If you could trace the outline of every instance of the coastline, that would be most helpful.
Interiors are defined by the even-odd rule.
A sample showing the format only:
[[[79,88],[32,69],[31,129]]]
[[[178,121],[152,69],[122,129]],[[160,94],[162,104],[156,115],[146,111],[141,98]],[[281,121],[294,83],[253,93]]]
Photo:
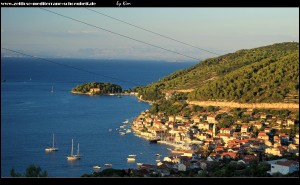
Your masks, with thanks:
[[[75,94],[85,95],[92,96],[137,96],[137,93],[117,93],[101,94],[95,94],[90,92],[84,93],[76,91],[70,91],[70,93]]]

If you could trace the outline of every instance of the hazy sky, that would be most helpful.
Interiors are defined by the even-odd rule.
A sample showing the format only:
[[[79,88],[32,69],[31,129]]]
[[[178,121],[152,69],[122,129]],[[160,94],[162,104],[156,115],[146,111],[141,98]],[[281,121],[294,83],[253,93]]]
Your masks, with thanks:
[[[241,49],[257,47],[285,41],[299,41],[299,8],[92,8],[92,9],[116,18],[161,34],[219,54],[223,54]],[[29,54],[46,57],[99,58],[126,59],[145,59],[175,61],[191,61],[191,59],[112,34],[96,28],[55,15],[38,8],[1,8],[1,46],[25,52]],[[215,56],[211,54],[146,32],[109,18],[90,11],[85,8],[47,8],[50,10],[85,22],[106,29],[146,42],[194,57],[201,59]]]

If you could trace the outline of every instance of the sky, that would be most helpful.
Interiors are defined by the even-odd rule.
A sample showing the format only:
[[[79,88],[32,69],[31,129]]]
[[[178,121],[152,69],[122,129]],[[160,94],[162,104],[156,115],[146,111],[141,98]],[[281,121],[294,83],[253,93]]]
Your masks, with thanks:
[[[90,8],[99,12],[143,28],[214,53],[214,54],[176,42],[136,28],[96,13],[84,8],[46,8],[58,13],[89,24],[88,25],[65,18],[38,8],[1,8],[1,47],[12,49],[36,56],[51,58],[80,58],[113,59],[155,60],[170,61],[197,61],[240,50],[268,45],[275,43],[292,41],[299,42],[299,8]],[[131,38],[186,55],[184,56],[116,35],[98,28],[102,28]],[[13,56],[10,52],[1,49],[1,56]]]

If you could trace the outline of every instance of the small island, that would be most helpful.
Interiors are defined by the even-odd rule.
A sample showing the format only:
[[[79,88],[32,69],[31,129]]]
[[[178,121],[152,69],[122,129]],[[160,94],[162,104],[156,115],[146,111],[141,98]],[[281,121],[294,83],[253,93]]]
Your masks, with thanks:
[[[120,85],[113,84],[109,83],[95,82],[89,82],[91,83],[86,83],[81,85],[77,85],[76,87],[71,90],[71,93],[76,94],[84,94],[93,96],[94,95],[113,95],[122,93],[122,89]]]

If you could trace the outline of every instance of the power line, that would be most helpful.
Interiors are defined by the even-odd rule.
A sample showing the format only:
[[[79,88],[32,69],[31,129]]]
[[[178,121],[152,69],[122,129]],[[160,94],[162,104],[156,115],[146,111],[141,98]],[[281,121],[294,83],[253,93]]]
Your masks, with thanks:
[[[39,8],[45,11],[47,11],[53,14],[55,14],[68,19],[84,24],[98,29],[103,30],[110,33],[132,40],[148,45],[154,47],[170,52],[183,56],[187,57],[188,58],[194,59],[198,61],[200,61],[200,59],[190,56],[168,49],[167,49],[163,47],[159,46],[143,41],[127,36],[110,30],[104,28],[88,23],[79,20],[65,15],[59,14],[61,13],[54,12],[50,10],[42,8]]]
[[[116,18],[105,14],[89,8],[85,8],[90,11],[91,11],[100,15],[102,15],[115,20],[126,24],[131,26],[142,30],[156,35],[160,36],[164,38],[166,38],[170,40],[172,40],[179,43],[192,47],[206,52],[213,54],[217,56],[219,56],[221,55],[214,52],[198,47],[187,43],[182,41],[180,41],[171,37],[167,36],[161,34],[150,30],[133,24]]]
[[[47,59],[40,57],[35,56],[18,51],[15,50],[2,47],[0,48],[2,49],[16,53],[21,54],[25,56],[29,56],[30,57],[35,58],[52,63],[58,65],[59,65],[70,68],[80,71],[81,71],[98,76],[99,76],[111,79],[116,80],[130,84],[132,84],[136,86],[141,86],[141,85],[131,81],[124,80],[117,78],[104,75],[99,74],[91,71],[89,71],[85,69],[80,68],[65,64],[64,64]]]

